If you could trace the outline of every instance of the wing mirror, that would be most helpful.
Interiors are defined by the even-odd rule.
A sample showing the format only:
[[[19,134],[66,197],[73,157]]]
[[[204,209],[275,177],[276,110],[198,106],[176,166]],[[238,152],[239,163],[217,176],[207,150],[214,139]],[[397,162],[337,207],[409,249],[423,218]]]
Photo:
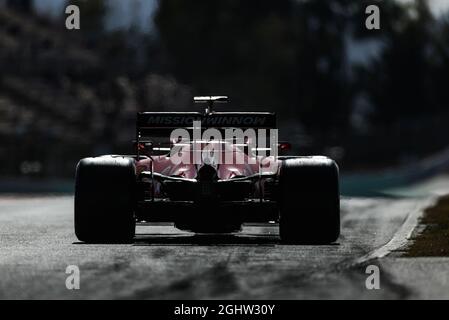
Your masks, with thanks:
[[[283,152],[290,151],[292,147],[291,143],[287,142],[281,142],[279,143],[278,144],[278,148],[279,152]]]
[[[145,155],[151,155],[154,149],[153,144],[151,141],[140,141],[137,145],[137,142],[134,142],[135,147],[137,148],[140,154]]]

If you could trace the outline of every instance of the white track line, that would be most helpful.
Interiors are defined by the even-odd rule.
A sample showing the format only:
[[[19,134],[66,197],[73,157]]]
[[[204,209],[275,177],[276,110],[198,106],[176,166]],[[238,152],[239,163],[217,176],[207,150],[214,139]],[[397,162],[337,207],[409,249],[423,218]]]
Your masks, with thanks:
[[[435,205],[439,197],[435,196],[427,199],[422,202],[416,206],[414,210],[409,213],[405,221],[402,225],[394,235],[392,239],[386,244],[357,259],[354,263],[355,265],[362,264],[368,261],[375,259],[381,258],[386,256],[392,252],[406,245],[414,230],[419,223],[419,219],[423,214],[426,208]]]

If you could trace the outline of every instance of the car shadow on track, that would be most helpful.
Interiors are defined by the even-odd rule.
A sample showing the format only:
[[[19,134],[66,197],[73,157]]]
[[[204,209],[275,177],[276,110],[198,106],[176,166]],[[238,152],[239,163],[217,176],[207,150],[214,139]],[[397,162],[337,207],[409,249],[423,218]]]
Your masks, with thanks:
[[[268,235],[249,235],[233,234],[229,235],[209,234],[173,235],[147,234],[138,234],[134,241],[134,246],[149,246],[154,245],[177,246],[181,245],[192,246],[246,246],[250,245],[257,246],[273,246],[281,243],[278,236]]]

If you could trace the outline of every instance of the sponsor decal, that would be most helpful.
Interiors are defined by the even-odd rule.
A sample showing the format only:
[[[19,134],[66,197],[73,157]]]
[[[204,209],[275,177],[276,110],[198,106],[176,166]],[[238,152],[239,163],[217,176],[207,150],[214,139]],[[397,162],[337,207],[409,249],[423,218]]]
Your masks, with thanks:
[[[183,115],[160,114],[150,113],[145,114],[140,114],[139,125],[141,127],[191,127],[194,122],[201,122],[202,127],[275,127],[275,116],[271,114],[263,115],[265,114],[213,114],[207,115],[195,114],[191,115],[187,114]]]

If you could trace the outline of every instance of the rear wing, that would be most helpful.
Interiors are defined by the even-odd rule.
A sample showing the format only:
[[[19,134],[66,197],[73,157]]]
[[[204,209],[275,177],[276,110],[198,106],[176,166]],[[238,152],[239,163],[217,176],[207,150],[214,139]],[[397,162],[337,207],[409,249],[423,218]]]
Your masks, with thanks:
[[[276,114],[268,112],[216,112],[205,114],[198,112],[141,112],[137,114],[137,130],[143,131],[155,129],[166,129],[187,128],[192,128],[195,121],[200,121],[203,128],[262,128],[276,128]]]
[[[269,112],[214,112],[210,113],[190,112],[141,112],[137,114],[136,137],[137,145],[142,137],[161,136],[170,136],[172,130],[179,128],[183,128],[189,130],[193,130],[194,121],[200,121],[202,129],[214,128],[219,129],[234,128],[249,129],[247,128],[260,129],[273,129],[277,128],[276,121],[276,114]]]

